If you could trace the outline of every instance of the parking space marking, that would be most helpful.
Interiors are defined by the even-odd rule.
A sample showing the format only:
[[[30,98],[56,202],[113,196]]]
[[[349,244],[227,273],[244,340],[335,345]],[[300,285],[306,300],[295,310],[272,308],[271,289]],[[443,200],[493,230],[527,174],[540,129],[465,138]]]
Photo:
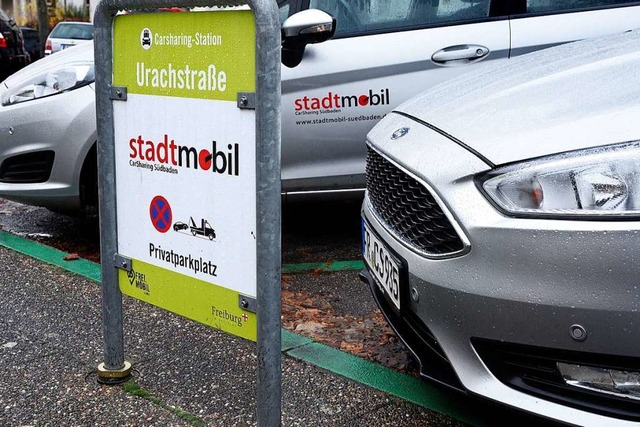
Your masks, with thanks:
[[[101,282],[101,274],[100,265],[96,263],[82,258],[69,261],[63,259],[69,254],[53,248],[0,230],[0,245],[31,257],[62,268],[85,277],[91,280]]]
[[[364,269],[364,262],[359,260],[354,261],[336,261],[321,263],[310,263],[288,264],[282,264],[282,274],[290,274],[310,272],[324,272],[347,271],[361,270]]]

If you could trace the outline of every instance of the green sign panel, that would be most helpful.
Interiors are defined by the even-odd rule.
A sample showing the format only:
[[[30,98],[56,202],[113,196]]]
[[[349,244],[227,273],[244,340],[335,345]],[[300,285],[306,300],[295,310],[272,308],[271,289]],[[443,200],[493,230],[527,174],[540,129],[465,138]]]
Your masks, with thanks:
[[[219,100],[236,101],[237,92],[255,92],[255,36],[253,15],[250,10],[234,11],[221,10],[212,12],[188,12],[121,15],[116,17],[114,25],[114,85],[127,87],[129,93]]]

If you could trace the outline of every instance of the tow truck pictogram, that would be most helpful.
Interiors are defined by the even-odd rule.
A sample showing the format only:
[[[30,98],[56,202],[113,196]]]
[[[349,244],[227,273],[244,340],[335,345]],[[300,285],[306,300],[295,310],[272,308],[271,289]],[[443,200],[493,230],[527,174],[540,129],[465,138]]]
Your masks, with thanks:
[[[212,240],[216,237],[215,232],[207,220],[203,219],[201,221],[201,225],[197,226],[193,218],[190,216],[190,231],[193,236],[200,235],[205,236]]]
[[[202,236],[207,238],[211,240],[215,239],[216,235],[215,231],[208,221],[205,219],[201,219],[200,224],[198,226],[192,216],[189,218],[189,225],[179,221],[174,224],[173,227],[175,232],[189,231],[194,237],[198,236]]]

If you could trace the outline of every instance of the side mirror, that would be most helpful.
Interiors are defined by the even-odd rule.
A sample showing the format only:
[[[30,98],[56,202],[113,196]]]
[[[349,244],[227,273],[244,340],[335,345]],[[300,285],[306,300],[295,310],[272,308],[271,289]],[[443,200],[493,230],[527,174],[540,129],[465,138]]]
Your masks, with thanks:
[[[323,11],[315,9],[309,9],[297,13],[286,19],[281,28],[282,36],[282,63],[287,67],[292,68],[298,65],[301,61],[303,57],[306,44],[320,43],[329,39],[334,35],[336,26],[336,20],[330,15]]]

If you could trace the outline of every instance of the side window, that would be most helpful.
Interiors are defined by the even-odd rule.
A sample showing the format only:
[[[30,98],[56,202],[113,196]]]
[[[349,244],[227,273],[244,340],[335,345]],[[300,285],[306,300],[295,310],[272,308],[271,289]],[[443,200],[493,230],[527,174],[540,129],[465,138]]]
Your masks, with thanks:
[[[438,2],[437,11],[436,22],[455,22],[479,19],[488,17],[490,12],[490,0],[441,0]]]
[[[337,20],[336,36],[355,36],[372,32],[404,30],[433,24],[448,23],[485,18],[489,16],[489,0],[396,0],[392,2],[387,0],[310,0],[309,8],[314,8],[322,10],[332,15]]]
[[[288,2],[284,2],[279,4],[279,18],[281,26],[283,22],[289,17],[290,11],[290,5]]]
[[[628,3],[632,3],[638,0],[527,0],[527,13],[535,13],[561,11],[568,10],[585,9],[599,7],[621,5]]]

